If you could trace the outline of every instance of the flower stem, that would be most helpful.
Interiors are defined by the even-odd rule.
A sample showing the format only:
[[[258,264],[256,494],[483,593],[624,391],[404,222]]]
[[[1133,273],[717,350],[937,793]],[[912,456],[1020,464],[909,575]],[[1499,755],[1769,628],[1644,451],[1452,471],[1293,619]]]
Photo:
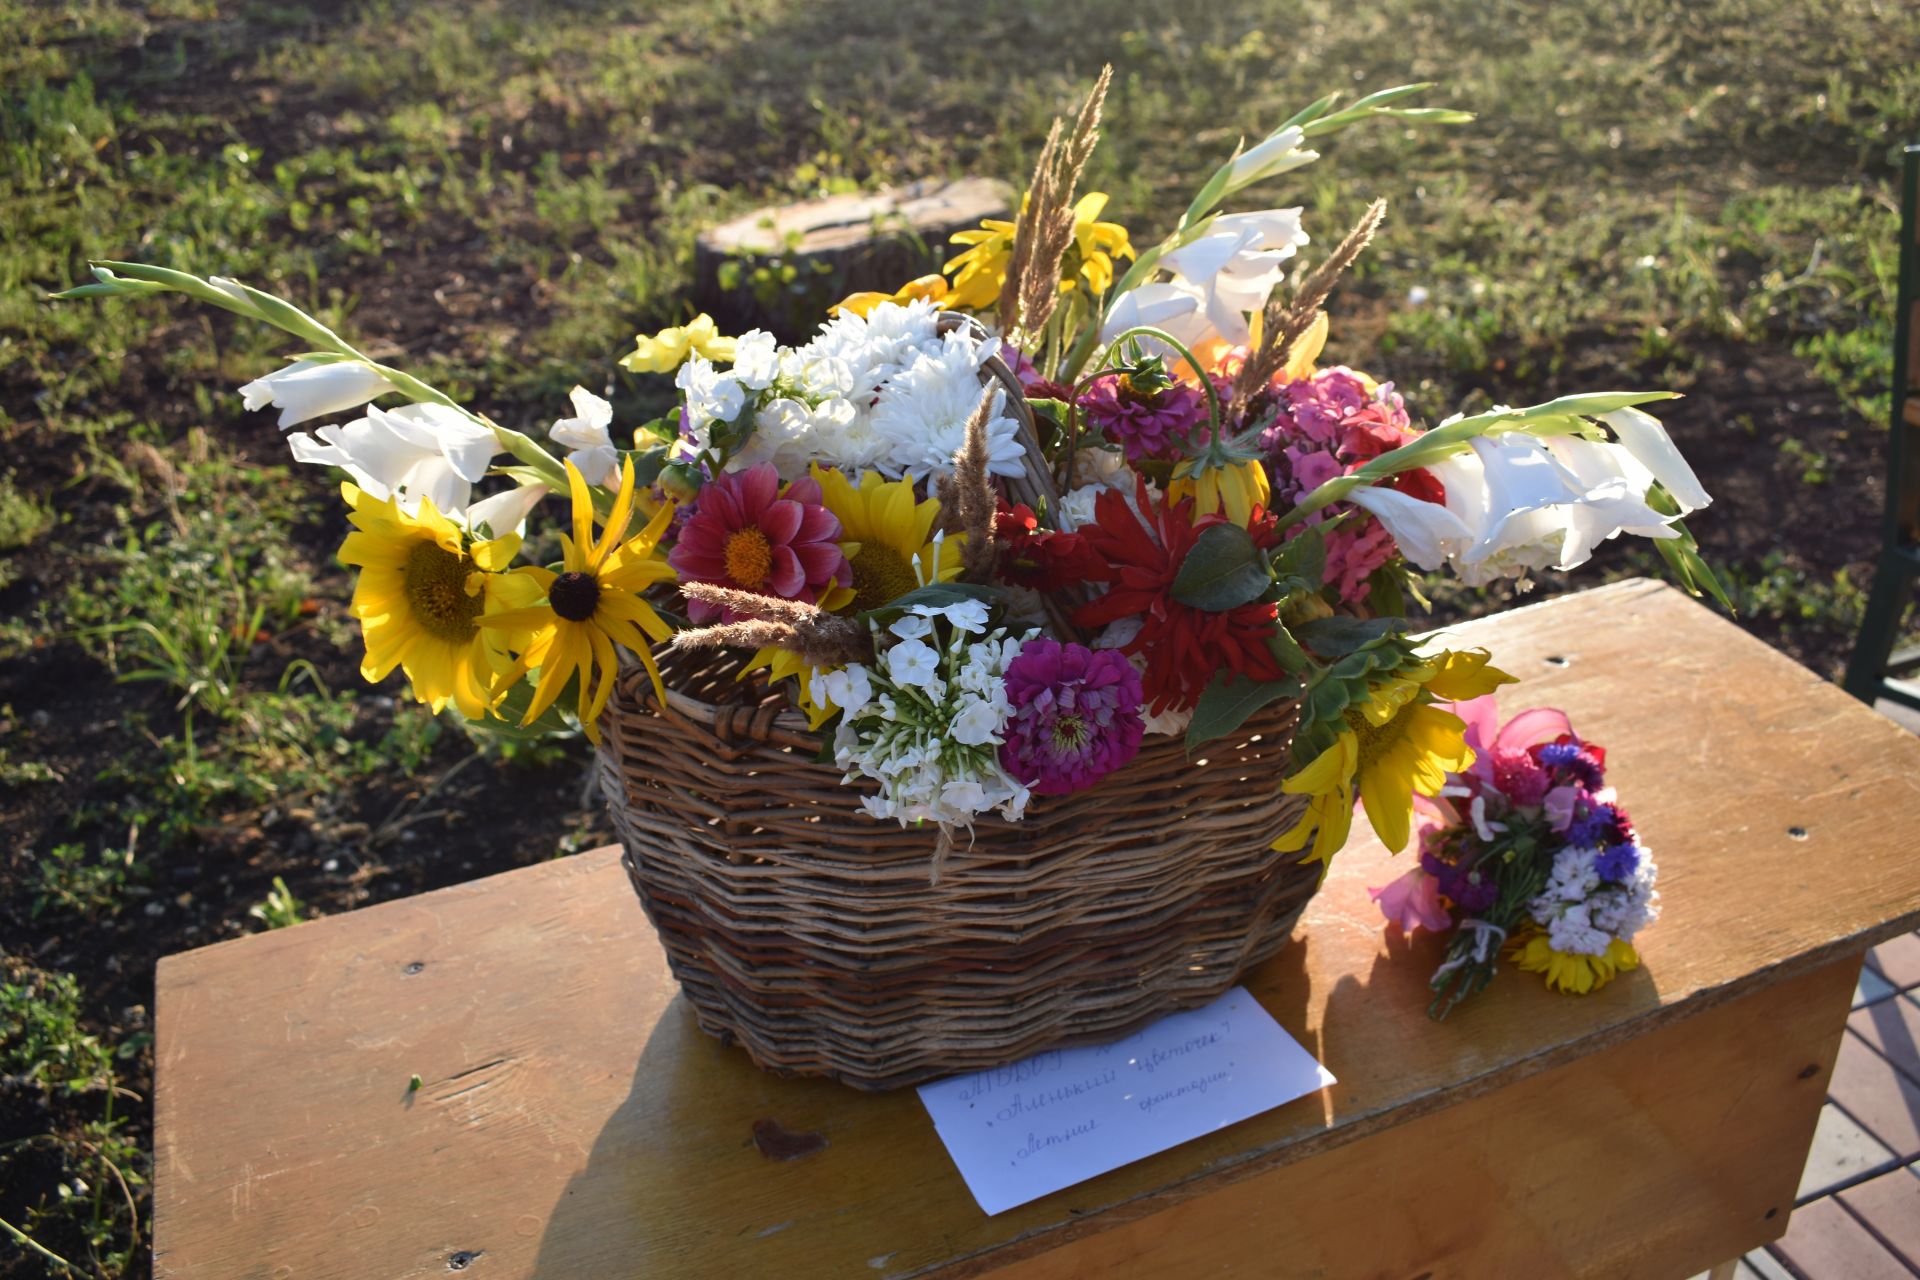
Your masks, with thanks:
[[[1117,335],[1110,347],[1116,347],[1122,342],[1133,336],[1146,336],[1165,343],[1175,349],[1186,361],[1200,381],[1208,402],[1211,441],[1217,447],[1220,443],[1223,424],[1222,412],[1217,392],[1211,380],[1201,368],[1197,360],[1187,346],[1162,329],[1143,325],[1130,328]]]

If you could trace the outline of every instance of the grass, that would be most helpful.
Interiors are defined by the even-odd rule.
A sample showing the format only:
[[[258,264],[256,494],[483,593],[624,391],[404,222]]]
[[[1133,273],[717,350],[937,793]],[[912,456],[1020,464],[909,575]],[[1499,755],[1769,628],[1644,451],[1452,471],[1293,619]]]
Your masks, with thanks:
[[[1575,386],[1668,384],[1688,392],[1674,423],[1722,501],[1695,523],[1755,631],[1831,675],[1844,655],[1878,532],[1877,454],[1890,367],[1894,149],[1920,115],[1920,10],[1860,0],[1809,8],[1771,0],[1627,0],[1611,7],[1393,0],[1363,10],[1326,0],[952,5],[640,0],[391,0],[322,7],[284,0],[0,0],[0,324],[0,838],[0,936],[23,939],[0,988],[0,1075],[39,1061],[32,1131],[0,1134],[0,1220],[90,1275],[142,1273],[146,1104],[150,1068],[139,1006],[158,953],[590,846],[607,834],[582,792],[579,742],[475,747],[461,730],[360,681],[335,547],[345,527],[325,474],[289,465],[269,418],[241,414],[233,389],[282,353],[269,335],[181,305],[49,306],[92,256],[126,256],[268,286],[505,422],[536,430],[558,416],[575,381],[610,393],[622,421],[652,416],[662,388],[613,366],[635,332],[686,317],[694,236],[702,226],[769,202],[969,172],[1020,180],[1049,119],[1109,60],[1118,76],[1092,181],[1143,243],[1183,208],[1198,170],[1320,93],[1432,78],[1431,102],[1480,112],[1469,127],[1351,131],[1272,195],[1304,206],[1321,246],[1375,194],[1390,199],[1389,228],[1336,301],[1333,356],[1393,377],[1420,418]],[[52,1263],[0,1231],[0,1276],[41,1274]],[[779,295],[804,268],[742,261],[741,281]],[[1505,597],[1447,589],[1439,598],[1456,613],[1498,607]],[[1615,554],[1602,573],[1646,571],[1651,561]]]

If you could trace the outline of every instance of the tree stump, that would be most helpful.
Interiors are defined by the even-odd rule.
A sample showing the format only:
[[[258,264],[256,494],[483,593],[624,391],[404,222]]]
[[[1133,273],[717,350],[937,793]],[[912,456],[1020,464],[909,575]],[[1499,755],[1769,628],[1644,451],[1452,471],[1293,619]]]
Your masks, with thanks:
[[[988,218],[1009,218],[1013,200],[1011,187],[995,179],[969,178],[951,182],[928,180],[874,193],[852,193],[757,210],[702,232],[695,243],[694,296],[699,308],[712,314],[726,333],[765,328],[787,343],[805,339],[825,317],[827,308],[855,291],[892,292],[910,279],[935,271],[956,249],[947,238]]]

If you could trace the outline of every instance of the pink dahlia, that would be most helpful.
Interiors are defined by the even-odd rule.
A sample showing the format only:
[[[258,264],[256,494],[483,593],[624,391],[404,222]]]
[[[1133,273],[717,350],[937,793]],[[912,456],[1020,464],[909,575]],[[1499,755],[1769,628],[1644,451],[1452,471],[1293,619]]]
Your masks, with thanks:
[[[1108,374],[1092,380],[1077,402],[1091,424],[1114,442],[1122,445],[1130,462],[1152,459],[1171,460],[1184,450],[1190,433],[1207,420],[1207,405],[1202,389],[1176,380],[1149,394],[1140,392],[1127,374]]]
[[[1027,641],[1005,672],[1004,683],[1012,707],[1000,752],[1002,767],[1037,794],[1065,794],[1090,787],[1108,773],[1132,760],[1139,750],[1144,728],[1141,712],[1142,677],[1122,653],[1038,638]]]
[[[852,586],[852,569],[839,544],[842,524],[823,504],[819,484],[809,477],[794,481],[783,491],[774,465],[761,464],[742,471],[724,474],[701,487],[693,515],[688,519],[668,560],[682,580],[708,583],[764,595],[813,603],[830,585]],[[705,624],[723,617],[723,611],[712,605],[689,600],[689,614],[694,622]]]

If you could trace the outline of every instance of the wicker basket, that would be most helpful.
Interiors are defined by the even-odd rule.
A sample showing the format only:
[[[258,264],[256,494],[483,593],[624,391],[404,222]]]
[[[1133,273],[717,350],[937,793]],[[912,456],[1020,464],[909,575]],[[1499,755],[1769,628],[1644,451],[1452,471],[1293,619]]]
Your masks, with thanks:
[[[931,882],[937,831],[874,821],[858,808],[871,786],[842,783],[839,768],[815,761],[821,744],[780,694],[737,679],[739,659],[690,663],[677,655],[666,663],[669,707],[658,708],[644,670],[626,672],[601,722],[600,775],[634,886],[702,1027],[778,1073],[829,1076],[874,1091],[1002,1064],[1054,1046],[1113,1038],[1171,1011],[1207,1004],[1280,947],[1317,884],[1317,871],[1267,848],[1297,814],[1298,799],[1277,792],[1294,715],[1290,706],[1263,716],[1190,761],[1179,738],[1149,737],[1137,758],[1089,790],[1062,797],[1036,797],[1022,822],[983,821],[947,855],[938,883]]]
[[[669,705],[660,708],[643,669],[627,670],[603,715],[600,775],[634,886],[702,1027],[777,1073],[826,1076],[875,1091],[1003,1064],[1051,1047],[1113,1038],[1169,1012],[1208,1003],[1281,946],[1317,884],[1318,872],[1268,848],[1305,802],[1279,793],[1294,717],[1293,704],[1277,704],[1193,761],[1178,737],[1148,737],[1135,759],[1086,792],[1034,799],[1020,823],[987,818],[943,852],[937,829],[876,821],[859,807],[873,785],[846,783],[784,694],[738,678],[745,657],[670,652],[662,664]],[[1057,510],[1057,489],[1018,380],[997,357],[982,372],[1005,390],[1026,448],[1027,473],[1000,482],[1008,496],[1042,511]],[[1056,631],[1071,636],[1061,601],[1050,601]]]

